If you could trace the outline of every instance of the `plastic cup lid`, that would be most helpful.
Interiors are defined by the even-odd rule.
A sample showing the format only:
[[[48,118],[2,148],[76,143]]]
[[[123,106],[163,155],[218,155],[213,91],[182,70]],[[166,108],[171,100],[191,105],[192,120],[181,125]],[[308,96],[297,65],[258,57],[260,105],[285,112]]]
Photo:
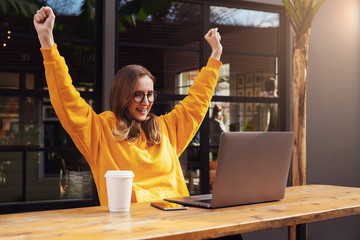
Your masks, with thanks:
[[[118,178],[125,177],[134,177],[134,173],[130,170],[110,170],[105,173],[105,177],[120,177]]]

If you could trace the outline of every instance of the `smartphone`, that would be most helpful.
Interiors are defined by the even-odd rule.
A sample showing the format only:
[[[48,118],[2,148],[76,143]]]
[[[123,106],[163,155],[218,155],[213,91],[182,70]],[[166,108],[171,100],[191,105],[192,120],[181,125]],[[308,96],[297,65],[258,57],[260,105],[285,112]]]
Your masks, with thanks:
[[[180,205],[182,204],[173,203],[166,201],[159,201],[157,202],[152,202],[151,205],[152,206],[160,209],[165,211],[176,210],[185,210],[189,208],[186,206]]]

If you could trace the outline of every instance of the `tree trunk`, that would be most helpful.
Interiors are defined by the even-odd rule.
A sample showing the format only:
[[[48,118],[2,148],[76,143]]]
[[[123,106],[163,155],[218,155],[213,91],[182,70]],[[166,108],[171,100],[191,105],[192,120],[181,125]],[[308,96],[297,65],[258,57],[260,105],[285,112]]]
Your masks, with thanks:
[[[293,92],[293,131],[295,132],[295,136],[292,159],[292,184],[293,186],[306,184],[306,89],[307,81],[306,81],[308,65],[308,49],[310,33],[310,27],[304,34],[298,35],[293,31],[293,54],[292,58]]]

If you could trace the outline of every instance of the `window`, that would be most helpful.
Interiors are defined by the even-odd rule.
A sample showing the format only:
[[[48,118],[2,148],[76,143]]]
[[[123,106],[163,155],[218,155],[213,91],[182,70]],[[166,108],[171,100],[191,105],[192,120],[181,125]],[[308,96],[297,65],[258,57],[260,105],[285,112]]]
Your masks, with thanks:
[[[119,1],[119,26],[120,32],[118,38],[118,68],[128,64],[136,63],[145,66],[157,79],[155,87],[161,94],[153,108],[157,115],[167,113],[185,97],[201,67],[205,65],[210,54],[210,50],[203,38],[204,34],[212,27],[218,27],[221,34],[224,51],[222,57],[223,66],[220,70],[218,82],[210,108],[209,115],[205,118],[201,128],[187,149],[180,158],[183,171],[191,193],[201,192],[205,193],[211,191],[211,177],[216,165],[216,154],[218,143],[211,127],[213,111],[215,105],[222,107],[221,116],[225,131],[247,131],[284,130],[285,115],[284,60],[284,39],[283,26],[284,13],[282,8],[263,4],[228,1],[156,1],[140,6],[131,1]],[[266,91],[265,84],[271,78],[276,88],[271,93]],[[131,24],[124,19],[132,19],[136,24]]]
[[[279,6],[231,0],[217,1],[180,0],[176,1],[149,1],[117,0],[117,18],[116,68],[131,64],[142,64],[156,77],[155,89],[161,93],[153,108],[156,115],[167,113],[187,95],[189,87],[202,66],[206,65],[210,50],[203,36],[212,27],[219,27],[224,48],[218,82],[207,116],[191,143],[179,159],[191,194],[210,192],[212,180],[216,166],[217,143],[211,127],[215,105],[221,107],[222,124],[225,131],[285,130],[286,117],[285,58],[285,14],[283,8]],[[88,166],[59,122],[49,101],[39,43],[32,22],[33,14],[41,6],[40,1],[34,0],[23,3],[23,12],[13,9],[1,12],[6,14],[0,16],[0,204],[0,212],[9,212],[92,205],[98,203]],[[83,98],[98,112],[102,111],[101,79],[102,75],[102,17],[105,1],[63,1],[45,0],[56,12],[55,39],[61,53],[66,59],[73,82]],[[271,77],[276,87],[272,94],[265,90],[265,83]],[[79,188],[73,189],[74,184]]]
[[[97,197],[89,166],[62,127],[50,103],[44,73],[43,59],[40,51],[40,47],[33,24],[33,15],[42,5],[41,1],[29,1],[22,3],[22,10],[9,8],[1,12],[6,14],[0,16],[0,39],[2,43],[0,50],[0,213],[5,212],[23,211],[40,209],[92,205],[97,204]],[[95,18],[95,1],[79,1],[75,0],[63,2],[48,0],[47,5],[51,6],[56,14],[56,22],[54,32],[55,39],[61,54],[66,59],[73,82],[85,100],[97,110],[101,105],[101,101],[93,101],[101,95],[95,88],[95,72],[97,68],[95,55],[97,47],[94,34]]]

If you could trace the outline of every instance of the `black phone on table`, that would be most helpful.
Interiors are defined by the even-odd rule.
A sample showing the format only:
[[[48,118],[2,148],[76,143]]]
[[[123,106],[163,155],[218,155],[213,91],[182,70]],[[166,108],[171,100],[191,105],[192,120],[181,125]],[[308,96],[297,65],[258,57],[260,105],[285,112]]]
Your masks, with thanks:
[[[152,202],[151,205],[152,206],[160,209],[165,211],[176,210],[184,210],[188,209],[188,207],[180,204],[168,202],[166,201],[158,201],[156,202]]]

